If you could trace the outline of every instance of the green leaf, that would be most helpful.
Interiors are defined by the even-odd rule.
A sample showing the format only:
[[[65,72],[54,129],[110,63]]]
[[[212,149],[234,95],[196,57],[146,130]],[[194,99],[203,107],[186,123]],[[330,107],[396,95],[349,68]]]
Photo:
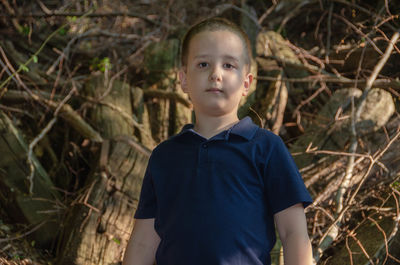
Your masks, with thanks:
[[[106,68],[107,70],[111,69],[111,65],[110,60],[108,57],[105,57],[100,61],[99,66],[100,71],[105,72]]]
[[[400,182],[398,181],[394,181],[396,182],[393,182],[390,186],[394,189],[400,191]]]
[[[62,36],[66,35],[67,31],[65,28],[60,28],[62,29],[59,29],[58,33]]]
[[[29,72],[29,69],[26,65],[22,64],[21,64],[19,68],[23,71],[28,72]]]
[[[30,28],[27,26],[25,25],[20,27],[20,31],[23,35],[28,36],[30,32]]]
[[[77,16],[67,16],[67,20],[71,22],[75,22],[77,20]]]
[[[38,58],[35,54],[33,57],[33,62],[36,63],[38,62]]]

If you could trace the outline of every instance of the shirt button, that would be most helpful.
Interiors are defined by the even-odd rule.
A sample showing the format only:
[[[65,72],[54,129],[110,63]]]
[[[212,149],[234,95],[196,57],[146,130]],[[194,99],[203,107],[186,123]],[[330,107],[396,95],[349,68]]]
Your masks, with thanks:
[[[204,147],[202,148],[207,148],[209,146],[206,144],[201,145]]]

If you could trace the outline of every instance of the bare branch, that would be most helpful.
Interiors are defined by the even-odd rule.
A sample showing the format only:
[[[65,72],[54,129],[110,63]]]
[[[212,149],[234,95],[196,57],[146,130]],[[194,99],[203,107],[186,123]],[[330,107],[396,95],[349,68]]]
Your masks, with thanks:
[[[355,155],[350,156],[344,179],[337,193],[337,203],[338,203],[336,212],[337,218],[332,224],[320,240],[314,258],[315,262],[318,262],[324,250],[328,248],[336,238],[339,232],[340,224],[344,214],[351,204],[374,165],[387,150],[394,141],[400,136],[400,132],[398,132],[380,153],[379,151],[375,156],[370,158],[371,161],[367,171],[361,179],[356,189],[349,200],[346,207],[343,206],[343,201],[342,201],[344,193],[349,189],[350,178],[351,178],[354,166],[354,161]],[[350,149],[350,153],[355,154],[357,147],[357,143],[355,127],[355,123],[360,116],[362,108],[366,98],[367,94],[371,88],[374,81],[388,59],[393,49],[394,43],[399,39],[399,32],[396,32],[393,36],[384,54],[374,69],[367,81],[363,94],[355,112],[352,116],[352,141]]]
[[[40,13],[36,13],[14,14],[0,14],[0,17],[11,18],[37,18],[60,17],[79,17],[83,16],[92,18],[105,17],[115,17],[119,16],[126,17],[132,17],[139,18],[151,24],[158,26],[165,27],[169,29],[174,29],[174,27],[170,25],[153,20],[142,14],[134,12],[115,12],[91,13],[89,14],[81,12],[60,12]]]

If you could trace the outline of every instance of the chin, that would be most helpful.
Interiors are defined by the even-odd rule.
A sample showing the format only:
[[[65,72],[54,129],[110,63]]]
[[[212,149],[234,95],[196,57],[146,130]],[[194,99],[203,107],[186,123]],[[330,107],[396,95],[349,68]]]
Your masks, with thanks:
[[[234,112],[236,113],[237,111],[233,110],[229,110],[222,108],[208,108],[207,114],[210,116],[216,117],[228,115]]]

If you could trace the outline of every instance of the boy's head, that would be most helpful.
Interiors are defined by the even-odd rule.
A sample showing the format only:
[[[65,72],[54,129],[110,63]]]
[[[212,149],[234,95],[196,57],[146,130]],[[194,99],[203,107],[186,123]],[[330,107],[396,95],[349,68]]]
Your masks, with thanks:
[[[242,97],[247,95],[253,77],[250,72],[251,56],[251,52],[248,38],[244,32],[237,26],[227,20],[219,18],[212,18],[201,22],[193,26],[184,37],[181,53],[182,67],[179,76],[181,83],[182,90],[189,95],[193,105],[196,116],[201,115],[218,117],[225,116],[237,115],[237,109]]]
[[[238,26],[232,22],[226,19],[222,18],[215,17],[208,19],[204,20],[192,26],[187,32],[184,37],[182,41],[181,50],[181,65],[184,69],[187,64],[188,56],[190,45],[191,40],[198,34],[205,31],[221,31],[226,30],[231,32],[238,36],[242,42],[244,49],[244,56],[245,62],[247,66],[247,71],[250,72],[252,54],[250,41],[246,33]]]

